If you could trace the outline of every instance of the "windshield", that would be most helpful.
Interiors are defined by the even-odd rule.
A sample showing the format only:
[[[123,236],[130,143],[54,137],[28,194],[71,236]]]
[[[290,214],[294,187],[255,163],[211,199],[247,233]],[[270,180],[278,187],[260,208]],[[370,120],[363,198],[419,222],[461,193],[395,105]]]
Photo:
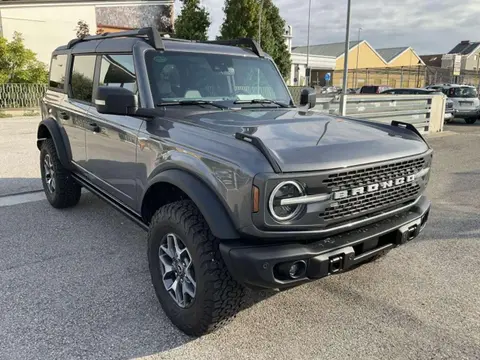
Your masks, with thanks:
[[[478,96],[477,91],[475,88],[469,87],[453,87],[448,89],[447,95],[448,97],[459,98],[475,98]]]
[[[188,101],[189,104],[196,101],[219,102],[231,107],[234,102],[266,99],[285,104],[290,105],[291,99],[281,76],[269,59],[234,56],[229,55],[179,52],[167,52],[149,51],[146,55],[146,60],[152,92],[156,104],[175,103]],[[248,106],[266,106],[262,103],[254,102]]]

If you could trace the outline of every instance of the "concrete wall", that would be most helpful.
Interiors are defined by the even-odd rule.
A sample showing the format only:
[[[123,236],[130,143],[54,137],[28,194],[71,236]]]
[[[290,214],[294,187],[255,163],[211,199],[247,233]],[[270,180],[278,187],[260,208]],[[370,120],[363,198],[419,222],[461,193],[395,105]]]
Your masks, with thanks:
[[[11,40],[15,31],[20,32],[24,39],[25,46],[37,54],[37,59],[49,65],[51,53],[56,47],[67,43],[71,39],[76,37],[76,27],[79,20],[85,21],[89,26],[90,32],[95,34],[96,26],[95,7],[91,5],[65,4],[58,4],[51,6],[43,4],[39,6],[30,6],[6,7],[1,9],[1,17],[3,36],[9,40]]]
[[[96,16],[96,23],[102,25],[102,27],[115,27],[138,28],[150,26],[160,27],[162,31],[166,31],[171,22],[171,20],[169,12],[166,5],[133,5],[131,6],[119,6],[115,7],[107,6],[96,6],[95,10]]]
[[[10,4],[4,5],[0,2],[0,17],[1,30],[5,38],[11,40],[15,31],[22,33],[25,46],[37,54],[37,59],[49,65],[51,53],[55,48],[66,43],[76,37],[76,28],[78,20],[82,20],[88,24],[90,34],[95,34],[97,30],[97,24],[114,27],[119,26],[136,28],[146,26],[157,26],[164,23],[168,26],[171,22],[170,12],[165,10],[174,4],[174,0],[152,0],[148,2],[134,0],[130,1],[103,1],[59,3]]]

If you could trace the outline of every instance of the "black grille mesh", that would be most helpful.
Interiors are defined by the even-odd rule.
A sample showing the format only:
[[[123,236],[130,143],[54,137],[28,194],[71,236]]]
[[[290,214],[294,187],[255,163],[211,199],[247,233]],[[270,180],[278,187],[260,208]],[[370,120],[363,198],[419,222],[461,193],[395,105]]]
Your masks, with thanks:
[[[393,180],[397,178],[415,174],[423,168],[426,160],[422,158],[373,167],[338,173],[329,175],[329,177],[322,182],[334,191],[346,190],[361,186],[365,186],[369,184],[374,184],[383,181]]]
[[[419,192],[420,188],[417,184],[409,183],[392,188],[384,189],[376,192],[348,198],[337,201],[337,206],[328,207],[322,215],[325,221],[342,219],[346,217],[358,215],[375,210],[379,208],[402,203],[412,198]]]
[[[403,203],[414,198],[419,194],[420,186],[415,183],[408,183],[370,193],[366,193],[359,195],[337,200],[334,205],[327,208],[319,215],[326,221],[336,221],[353,216],[359,216],[365,213],[369,213],[381,208],[392,206]],[[322,182],[334,191],[349,190],[356,187],[365,186],[415,174],[423,168],[425,164],[425,158],[419,158],[395,163],[334,174],[331,175]]]

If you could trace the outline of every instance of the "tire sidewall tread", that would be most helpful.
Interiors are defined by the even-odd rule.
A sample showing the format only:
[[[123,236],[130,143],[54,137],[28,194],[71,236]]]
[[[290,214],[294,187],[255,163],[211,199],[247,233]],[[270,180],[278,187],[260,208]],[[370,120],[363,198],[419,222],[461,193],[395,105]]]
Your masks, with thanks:
[[[234,280],[228,272],[218,248],[219,240],[214,237],[200,212],[192,201],[178,201],[164,206],[155,213],[150,224],[148,236],[148,257],[151,276],[154,289],[163,309],[172,322],[187,335],[200,336],[219,328],[232,319],[242,306],[244,294],[244,288]],[[187,248],[192,258],[195,271],[196,293],[193,303],[187,308],[181,309],[173,300],[164,287],[159,266],[158,251],[162,239],[168,232],[173,232],[180,237]]]

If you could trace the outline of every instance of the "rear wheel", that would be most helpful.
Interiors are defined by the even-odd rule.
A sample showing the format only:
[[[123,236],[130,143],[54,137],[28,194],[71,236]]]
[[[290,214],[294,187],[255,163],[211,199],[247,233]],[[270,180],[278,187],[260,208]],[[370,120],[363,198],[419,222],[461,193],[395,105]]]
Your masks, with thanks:
[[[199,336],[212,331],[220,327],[230,320],[240,310],[244,296],[244,288],[232,278],[227,269],[219,251],[219,240],[214,237],[203,217],[193,202],[189,201],[179,201],[164,206],[155,213],[151,221],[148,239],[148,258],[152,281],[157,296],[164,311],[175,326],[188,335]]]
[[[52,139],[46,139],[42,144],[40,154],[40,165],[41,175],[44,191],[48,201],[54,208],[65,208],[75,206],[79,201],[81,194],[81,187],[71,176],[70,172],[62,166],[58,158],[55,146]]]
[[[467,124],[473,124],[478,120],[475,118],[466,118],[464,119]]]

